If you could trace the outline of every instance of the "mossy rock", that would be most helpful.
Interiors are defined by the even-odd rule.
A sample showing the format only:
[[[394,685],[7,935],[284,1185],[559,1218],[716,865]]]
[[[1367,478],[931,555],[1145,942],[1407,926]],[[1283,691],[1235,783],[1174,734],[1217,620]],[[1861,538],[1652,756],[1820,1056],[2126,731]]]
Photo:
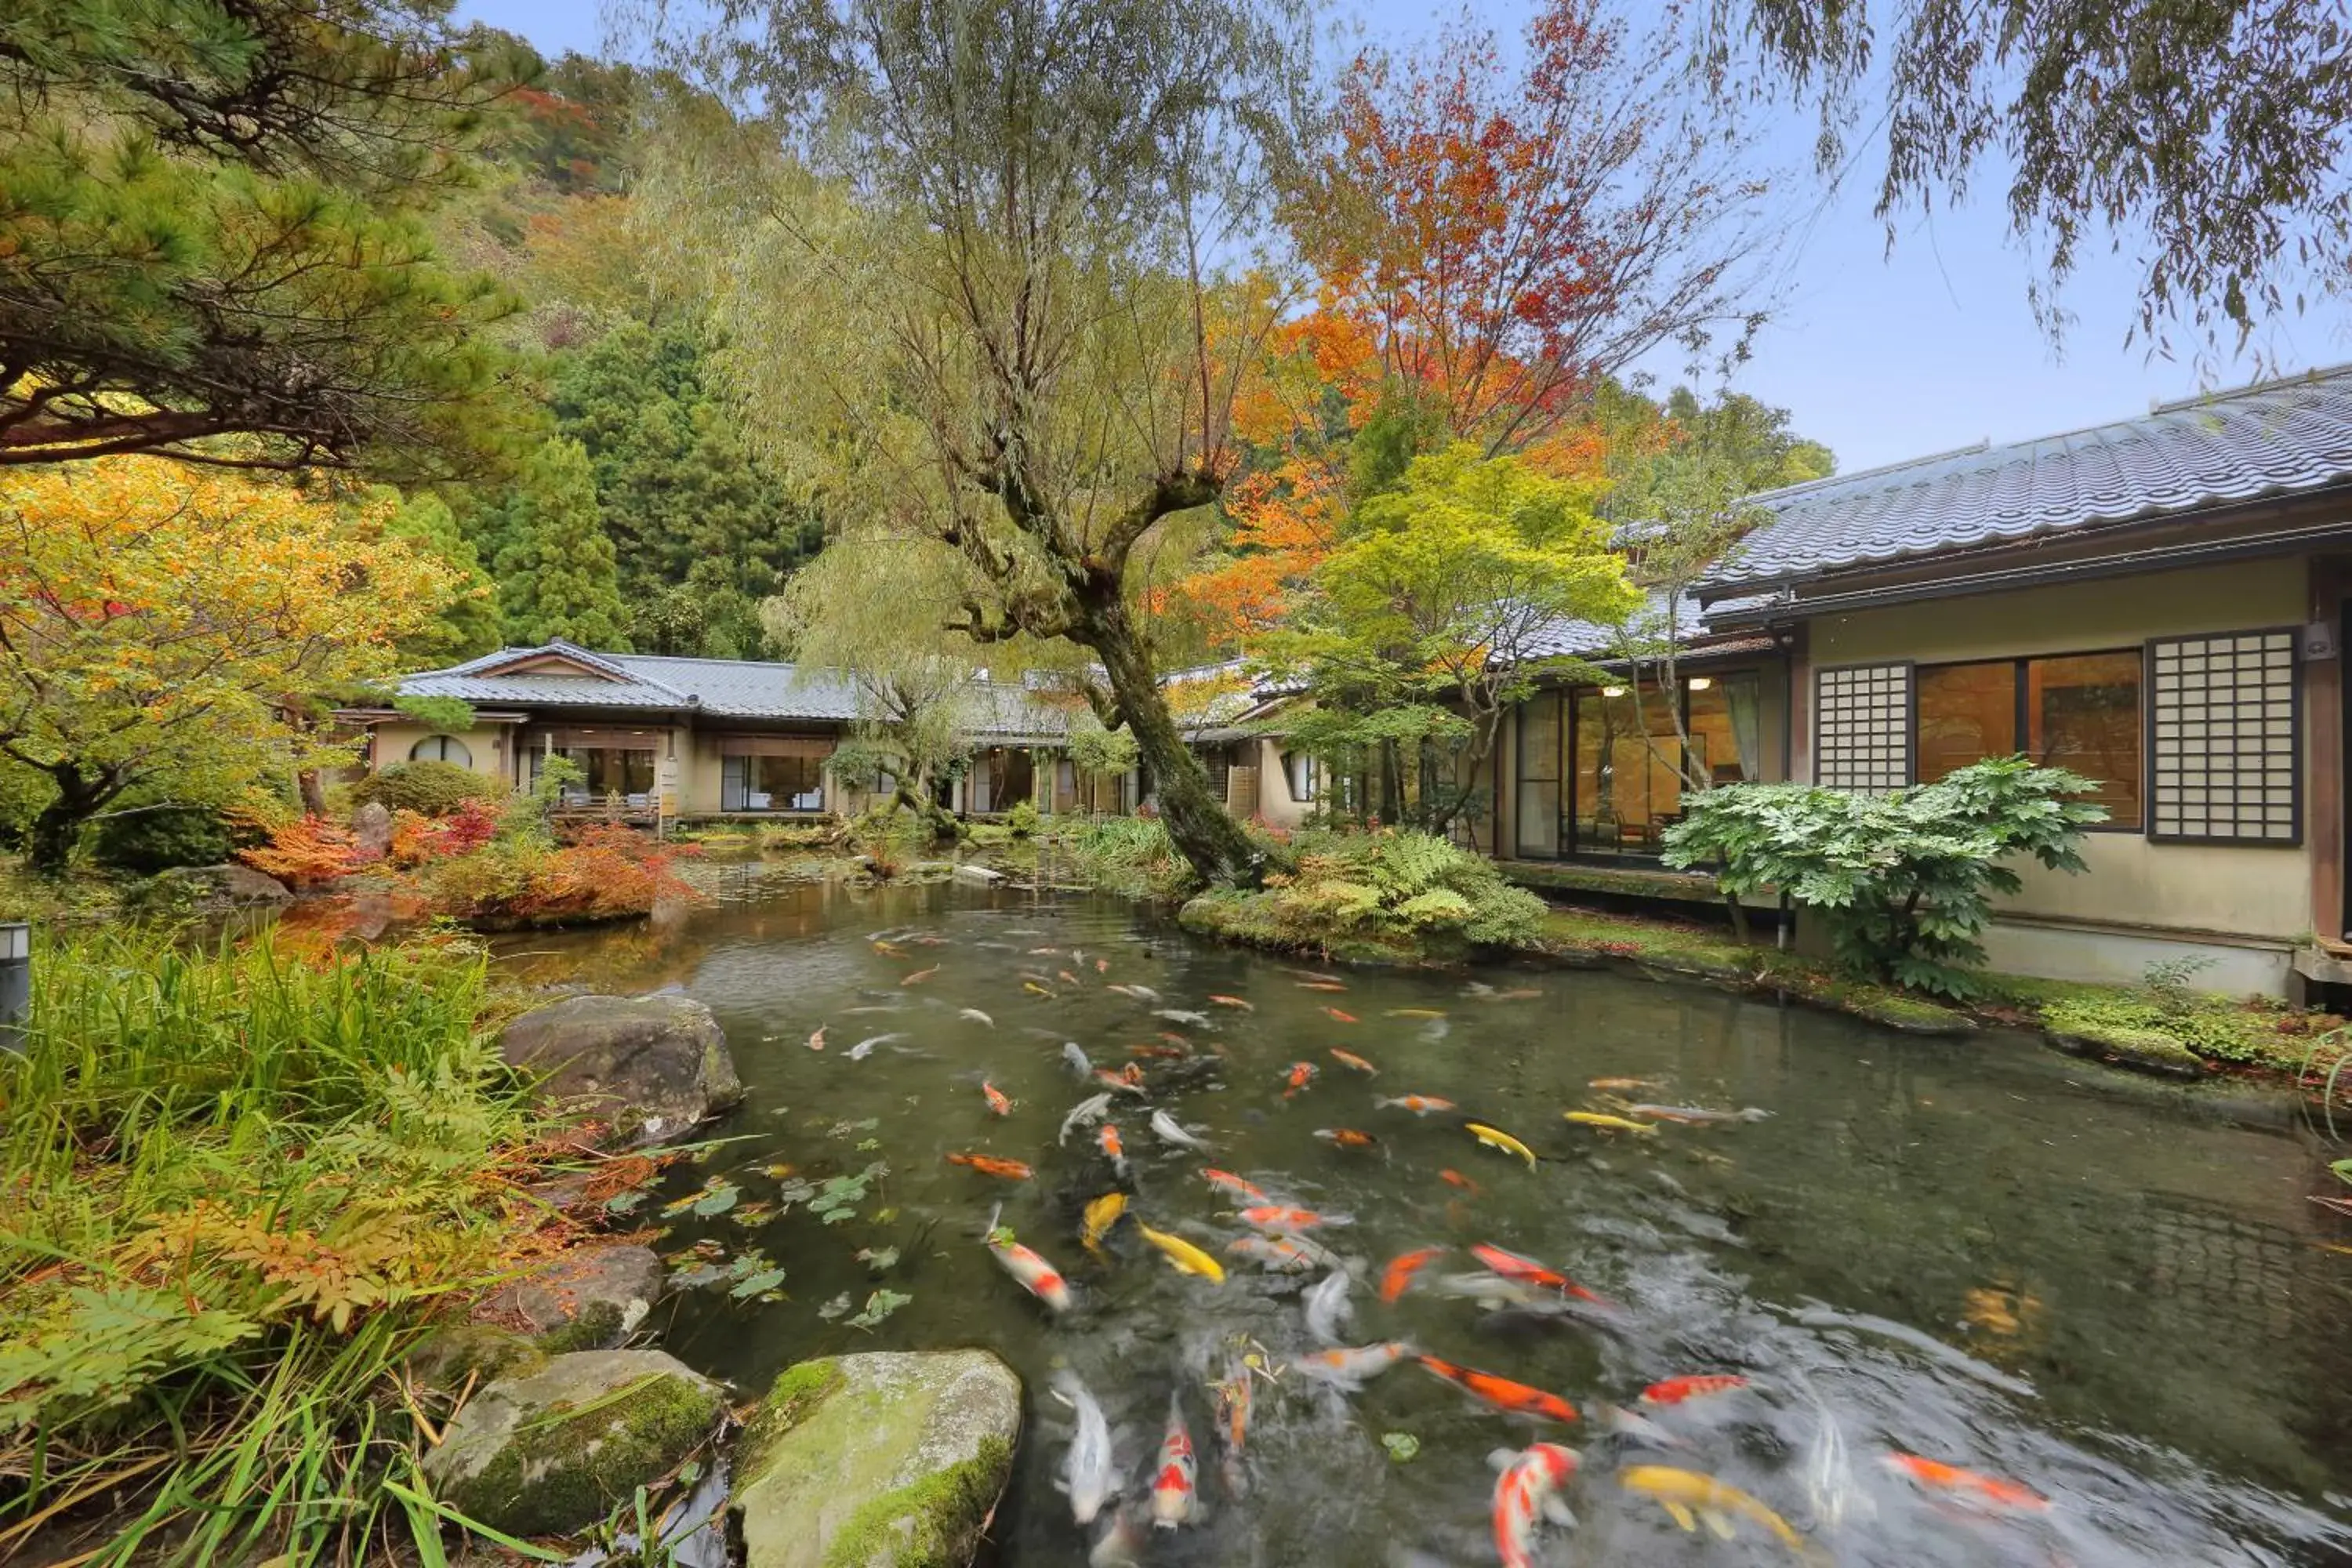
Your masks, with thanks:
[[[536,1334],[540,1347],[550,1353],[604,1348],[620,1343],[641,1323],[663,1293],[666,1269],[652,1249],[633,1244],[603,1244],[581,1247],[549,1260],[502,1287],[477,1306],[477,1315]]]
[[[535,1372],[544,1365],[550,1353],[523,1334],[488,1324],[465,1323],[438,1328],[418,1342],[408,1357],[409,1377],[420,1386],[453,1394],[471,1382],[478,1384]]]
[[[592,1351],[554,1356],[528,1375],[501,1379],[482,1389],[462,1408],[424,1465],[437,1498],[474,1521],[506,1533],[523,1536],[572,1533],[596,1522],[646,1485],[667,1474],[713,1431],[724,1410],[720,1388],[666,1353],[654,1351]]]
[[[1021,1425],[1021,1384],[1016,1375],[986,1351],[856,1353],[800,1363],[781,1374],[734,1456],[735,1482],[730,1505],[747,1568],[963,1568],[979,1548],[982,1530],[1007,1483]]]
[[[1269,894],[1219,890],[1198,895],[1181,906],[1177,916],[1180,926],[1196,934],[1277,952],[1304,955],[1357,966],[1374,967],[1409,966],[1442,963],[1461,956],[1462,945],[1456,939],[1424,946],[1372,933],[1332,931],[1306,936],[1285,927],[1276,917],[1274,898]]]
[[[2210,1070],[2204,1060],[2175,1037],[2158,1029],[2079,1024],[2064,1030],[2052,1029],[2046,1037],[2058,1050],[2164,1077],[2189,1079],[2203,1079]]]

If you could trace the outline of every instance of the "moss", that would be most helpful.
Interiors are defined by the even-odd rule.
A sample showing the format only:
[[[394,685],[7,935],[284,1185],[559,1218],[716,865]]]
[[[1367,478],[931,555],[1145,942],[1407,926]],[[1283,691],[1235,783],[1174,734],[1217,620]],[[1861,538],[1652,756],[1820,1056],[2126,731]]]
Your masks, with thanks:
[[[837,1359],[826,1357],[796,1363],[778,1375],[737,1445],[733,1467],[739,1476],[758,1473],[775,1442],[806,1420],[824,1401],[842,1387],[845,1380]]]
[[[974,1457],[869,1501],[856,1511],[829,1544],[823,1568],[961,1568],[971,1560],[984,1524],[1009,1476],[1013,1449],[1003,1439],[992,1436],[981,1438]]]
[[[450,1476],[441,1483],[438,1495],[458,1511],[491,1528],[520,1535],[560,1534],[584,1528],[667,1472],[714,1428],[721,1409],[718,1389],[675,1375],[656,1374],[578,1408],[560,1403],[518,1426],[489,1463],[474,1474]]]
[[[1967,1014],[1918,994],[1882,985],[1842,978],[1804,961],[1776,953],[1760,976],[1763,983],[1801,997],[1809,1003],[1862,1018],[1901,1032],[1933,1035],[1958,1035],[1975,1032],[1980,1026]]]
[[[1575,959],[1622,960],[1647,967],[1700,974],[1708,978],[1747,980],[1756,975],[1765,955],[1729,937],[1676,924],[1577,910],[1554,910],[1546,915],[1536,951]]]
[[[1520,887],[1549,891],[1603,893],[1720,907],[1724,900],[1712,877],[1661,870],[1624,868],[1551,862],[1503,861],[1496,864],[1505,879]]]
[[[538,1334],[536,1343],[549,1354],[603,1348],[617,1342],[625,1333],[625,1316],[621,1303],[606,1300],[594,1300],[583,1303],[574,1318]]]
[[[548,1352],[525,1336],[486,1324],[454,1324],[436,1330],[417,1344],[409,1355],[409,1375],[422,1386],[453,1393],[465,1385],[469,1376],[478,1384],[487,1384],[502,1377],[526,1375],[544,1365]]]
[[[1287,929],[1277,919],[1272,894],[1220,889],[1201,894],[1184,903],[1177,915],[1180,925],[1194,933],[1278,952],[1312,955],[1344,963],[1373,966],[1444,963],[1463,955],[1459,941],[1431,941],[1421,943],[1372,932],[1331,932],[1311,935]]]

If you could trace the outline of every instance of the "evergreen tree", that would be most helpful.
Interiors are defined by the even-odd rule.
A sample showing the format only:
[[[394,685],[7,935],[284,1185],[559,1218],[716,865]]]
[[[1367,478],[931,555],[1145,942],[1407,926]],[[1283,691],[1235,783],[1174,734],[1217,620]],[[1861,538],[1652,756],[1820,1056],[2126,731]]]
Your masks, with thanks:
[[[616,576],[614,545],[600,525],[593,473],[587,453],[578,441],[558,436],[545,443],[526,465],[520,481],[503,507],[506,542],[495,563],[508,637],[520,643],[540,643],[558,637],[591,649],[628,652],[627,617]]]
[[[448,505],[429,492],[407,499],[385,523],[386,537],[403,541],[447,565],[461,584],[450,605],[429,625],[401,645],[404,660],[409,667],[446,665],[477,656],[499,647],[501,633],[498,589],[483,567],[476,546],[465,536]]]

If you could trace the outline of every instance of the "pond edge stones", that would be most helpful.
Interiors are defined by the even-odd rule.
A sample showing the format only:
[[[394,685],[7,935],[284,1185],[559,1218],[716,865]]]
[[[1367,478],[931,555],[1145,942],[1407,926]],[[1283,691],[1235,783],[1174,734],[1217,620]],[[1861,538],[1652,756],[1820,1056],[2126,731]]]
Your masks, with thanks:
[[[489,1383],[461,1408],[423,1465],[436,1497],[472,1520],[503,1532],[523,1536],[569,1533],[596,1523],[644,1485],[659,1479],[715,1429],[725,1409],[721,1389],[666,1352],[650,1350],[601,1350],[551,1356],[524,1373]]]
[[[740,1542],[746,1568],[961,1568],[971,1561],[1010,1475],[1022,1420],[1022,1385],[1017,1375],[989,1351],[956,1351],[849,1353],[795,1364],[779,1376],[735,1450],[730,1535]]]
[[[667,992],[633,997],[591,994],[568,997],[522,1015],[508,1025],[499,1039],[501,1056],[509,1067],[543,1076],[541,1097],[570,1103],[610,1124],[615,1143],[655,1143],[677,1139],[740,1100],[743,1092],[721,1028],[708,1005],[682,994]]]

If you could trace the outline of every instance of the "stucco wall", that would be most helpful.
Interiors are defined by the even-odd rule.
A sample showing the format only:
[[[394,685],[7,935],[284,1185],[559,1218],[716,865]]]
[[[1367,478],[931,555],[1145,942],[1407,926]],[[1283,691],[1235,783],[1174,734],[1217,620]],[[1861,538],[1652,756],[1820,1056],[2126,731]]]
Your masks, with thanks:
[[[463,742],[469,752],[473,772],[509,782],[512,773],[507,748],[511,740],[512,725],[479,725],[467,731],[452,732],[452,737]],[[373,765],[379,769],[407,762],[415,744],[438,731],[413,722],[387,722],[373,726]]]
[[[1290,792],[1289,779],[1282,764],[1283,747],[1278,740],[1262,739],[1242,743],[1241,751],[1250,765],[1257,767],[1259,775],[1257,813],[1270,827],[1286,830],[1297,827],[1317,804],[1295,800]]]
[[[1813,620],[1809,625],[1809,663],[1814,667],[1900,659],[1927,663],[2137,647],[2149,637],[2298,625],[2305,619],[2305,564],[2301,559],[2231,563],[2176,572],[1889,607]],[[2284,939],[2309,931],[2313,923],[2307,849],[2154,844],[2140,833],[2102,832],[2086,836],[2087,873],[2071,877],[2024,865],[2025,889],[2001,906],[2026,914]],[[1810,724],[1801,727],[1795,777],[1811,778]],[[2308,811],[2311,752],[2306,732],[2304,762]],[[2023,956],[2032,942],[2020,938],[2002,944]]]

